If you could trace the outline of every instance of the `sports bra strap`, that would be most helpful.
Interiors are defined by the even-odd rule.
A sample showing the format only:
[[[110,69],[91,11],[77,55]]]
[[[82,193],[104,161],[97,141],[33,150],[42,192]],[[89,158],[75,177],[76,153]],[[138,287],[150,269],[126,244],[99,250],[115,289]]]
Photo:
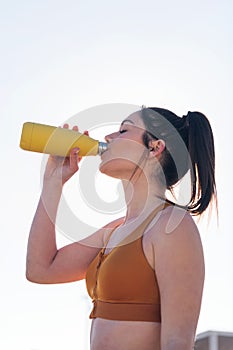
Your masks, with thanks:
[[[120,245],[129,243],[141,237],[145,231],[146,229],[155,217],[159,211],[161,211],[170,205],[169,203],[165,202],[154,209],[143,222],[126,237],[120,244]]]
[[[111,237],[114,232],[121,224],[120,222],[119,224],[118,224],[115,226],[113,228],[107,238],[102,249],[102,252],[104,252]]]
[[[141,224],[137,227],[125,238],[116,246],[120,246],[126,244],[127,244],[137,239],[142,236],[146,228],[147,228],[158,212],[164,209],[169,206],[171,206],[171,204],[167,202],[165,202],[154,209]],[[108,243],[112,235],[117,228],[118,227],[122,224],[121,223],[117,225],[116,225],[110,233],[106,241],[102,250],[103,254],[104,254],[105,251]]]

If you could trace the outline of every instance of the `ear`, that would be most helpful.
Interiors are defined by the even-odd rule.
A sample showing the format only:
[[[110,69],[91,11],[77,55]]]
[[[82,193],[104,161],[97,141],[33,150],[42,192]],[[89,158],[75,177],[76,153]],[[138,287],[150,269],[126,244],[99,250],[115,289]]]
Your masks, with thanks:
[[[151,155],[154,156],[158,157],[164,150],[166,145],[164,140],[160,139],[158,140],[151,140],[149,143],[149,150]]]

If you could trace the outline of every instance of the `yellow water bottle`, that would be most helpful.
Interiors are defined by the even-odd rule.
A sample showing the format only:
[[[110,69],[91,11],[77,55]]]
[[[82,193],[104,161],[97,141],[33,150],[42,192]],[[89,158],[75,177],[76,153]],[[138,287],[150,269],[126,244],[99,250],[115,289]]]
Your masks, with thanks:
[[[65,157],[68,156],[72,148],[78,147],[80,149],[79,154],[81,156],[99,155],[103,153],[107,148],[107,143],[96,140],[88,136],[77,131],[53,126],[31,122],[27,122],[23,124],[20,142],[20,147],[25,150],[36,152],[43,153]]]

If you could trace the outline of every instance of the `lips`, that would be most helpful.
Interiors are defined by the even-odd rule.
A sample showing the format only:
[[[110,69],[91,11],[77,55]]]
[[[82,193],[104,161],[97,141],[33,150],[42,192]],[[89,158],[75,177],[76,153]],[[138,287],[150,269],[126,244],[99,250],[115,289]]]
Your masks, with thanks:
[[[106,154],[107,151],[108,153],[109,149],[108,147],[104,152],[102,152],[100,156],[102,160],[103,155]]]

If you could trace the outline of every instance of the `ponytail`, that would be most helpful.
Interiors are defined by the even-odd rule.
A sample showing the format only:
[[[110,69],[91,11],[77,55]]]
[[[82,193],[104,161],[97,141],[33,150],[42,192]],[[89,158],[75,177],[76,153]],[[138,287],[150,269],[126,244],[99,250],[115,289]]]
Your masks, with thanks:
[[[169,110],[155,107],[150,107],[141,109],[141,117],[145,125],[146,129],[143,139],[145,145],[147,148],[151,137],[155,139],[164,139],[166,146],[159,160],[166,183],[166,188],[171,191],[181,178],[189,171],[191,178],[191,195],[190,200],[186,207],[192,215],[199,215],[203,213],[212,201],[216,199],[215,168],[215,157],[213,133],[209,122],[205,115],[199,112],[190,112],[181,118]],[[185,146],[179,147],[177,146],[180,138]],[[168,121],[174,131],[171,131],[171,128],[166,126]],[[181,152],[181,148],[186,148],[186,154]],[[177,169],[177,163],[179,170]]]
[[[208,120],[205,115],[199,112],[189,112],[185,118],[185,122],[187,126],[188,138],[188,142],[187,146],[189,153],[192,167],[191,176],[192,190],[190,202],[188,208],[193,215],[198,215],[204,212],[213,198],[216,199],[215,169],[215,155],[213,134]]]

